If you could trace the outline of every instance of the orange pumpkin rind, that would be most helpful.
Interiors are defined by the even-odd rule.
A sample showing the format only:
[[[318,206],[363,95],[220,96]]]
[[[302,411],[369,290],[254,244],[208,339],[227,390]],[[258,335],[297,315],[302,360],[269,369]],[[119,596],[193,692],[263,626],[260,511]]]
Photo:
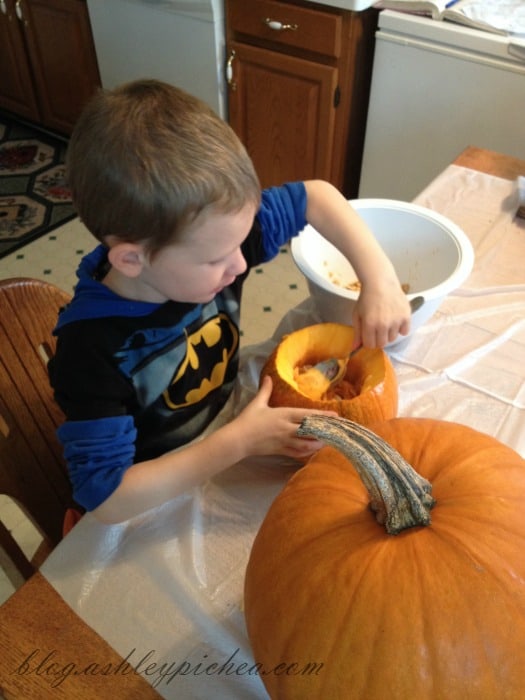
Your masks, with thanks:
[[[269,509],[255,539],[246,571],[244,606],[247,628],[255,660],[267,672],[260,674],[270,697],[276,700],[384,700],[424,699],[429,700],[520,700],[525,697],[525,578],[523,497],[525,489],[525,462],[521,456],[495,439],[466,426],[425,418],[399,418],[374,425],[371,429],[402,456],[431,486],[435,500],[430,526],[411,528],[390,536],[370,508],[372,493],[359,477],[354,463],[332,446],[324,447],[288,481]],[[291,672],[271,673],[284,667]]]

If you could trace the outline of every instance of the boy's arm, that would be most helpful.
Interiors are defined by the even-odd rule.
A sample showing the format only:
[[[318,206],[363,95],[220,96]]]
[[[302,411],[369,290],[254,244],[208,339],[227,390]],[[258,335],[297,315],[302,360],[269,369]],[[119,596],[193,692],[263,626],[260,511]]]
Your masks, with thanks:
[[[271,378],[266,377],[257,395],[235,419],[204,438],[176,451],[167,453],[157,458],[132,465],[125,471],[118,487],[92,512],[101,522],[111,523],[120,522],[161,504],[183,493],[248,456],[279,454],[304,461],[323,446],[318,441],[301,438],[296,435],[298,425],[306,415],[324,412],[297,408],[270,408],[268,404],[272,388]]]
[[[316,230],[339,249],[351,263],[362,285],[361,292],[354,311],[353,322],[356,333],[355,341],[357,345],[361,339],[366,347],[382,347],[396,338],[400,334],[406,335],[409,331],[410,323],[410,310],[408,302],[392,264],[363,220],[338,190],[329,183],[319,180],[305,181],[307,197],[306,218]]]
[[[212,477],[246,456],[244,446],[241,440],[236,440],[234,422],[222,427],[207,437],[175,451],[166,453],[154,459],[134,464],[126,470],[118,487],[92,512],[101,521],[107,523],[120,522],[162,504]]]

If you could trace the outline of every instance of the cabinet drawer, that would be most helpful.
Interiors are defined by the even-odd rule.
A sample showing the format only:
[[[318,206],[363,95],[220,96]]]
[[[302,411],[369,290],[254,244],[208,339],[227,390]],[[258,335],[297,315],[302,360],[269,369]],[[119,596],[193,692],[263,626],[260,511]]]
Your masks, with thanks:
[[[228,10],[228,25],[233,34],[240,34],[262,40],[271,41],[281,46],[294,47],[337,58],[341,55],[342,33],[342,15],[335,12],[306,8],[273,0],[229,0],[227,4]]]

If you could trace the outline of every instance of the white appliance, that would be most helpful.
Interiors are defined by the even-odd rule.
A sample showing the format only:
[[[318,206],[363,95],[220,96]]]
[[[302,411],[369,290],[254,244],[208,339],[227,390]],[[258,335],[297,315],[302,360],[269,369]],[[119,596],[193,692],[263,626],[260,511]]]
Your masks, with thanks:
[[[224,77],[224,15],[223,0],[87,0],[88,9],[103,87],[110,89],[125,82],[140,78],[156,78],[175,85],[206,101],[220,116],[226,117],[226,91]]]
[[[525,159],[525,44],[511,43],[506,37],[464,27],[460,25],[392,11],[382,11],[379,16],[369,107],[359,192],[359,197],[383,197],[410,201],[466,147],[473,145]]]

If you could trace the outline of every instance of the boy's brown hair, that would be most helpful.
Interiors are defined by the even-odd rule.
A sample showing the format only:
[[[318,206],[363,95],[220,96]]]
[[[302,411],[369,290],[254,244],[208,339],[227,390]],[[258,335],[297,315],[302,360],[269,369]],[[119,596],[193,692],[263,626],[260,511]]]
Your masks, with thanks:
[[[208,206],[222,213],[235,212],[248,203],[259,204],[260,186],[252,163],[243,146],[229,125],[220,118],[203,102],[179,89],[156,80],[139,80],[110,91],[100,90],[87,105],[75,126],[69,145],[67,159],[68,178],[77,212],[90,232],[103,243],[109,234],[127,242],[142,242],[149,254],[153,255],[170,242]]]

